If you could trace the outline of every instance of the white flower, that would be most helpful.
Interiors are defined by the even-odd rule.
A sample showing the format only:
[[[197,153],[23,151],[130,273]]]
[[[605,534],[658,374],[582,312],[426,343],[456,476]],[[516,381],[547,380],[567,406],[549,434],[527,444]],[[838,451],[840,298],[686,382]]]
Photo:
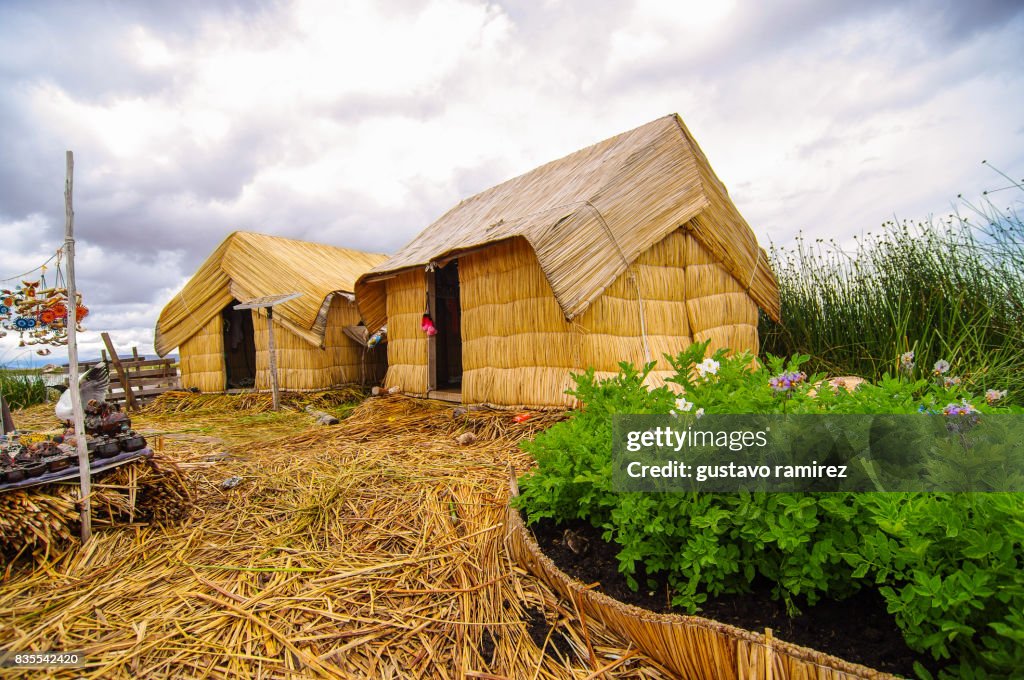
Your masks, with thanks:
[[[702,406],[700,409],[699,407],[695,413],[695,414],[698,419],[702,417],[705,413],[705,410]]]
[[[949,371],[950,365],[946,360],[940,360],[935,363],[934,368],[934,373],[937,375],[942,375]]]
[[[902,354],[900,358],[900,368],[905,371],[908,372],[912,371],[915,366],[914,359],[914,351],[909,351]]]
[[[993,404],[1006,396],[1007,392],[1006,390],[1000,390],[990,389],[986,391],[985,395],[986,403]]]
[[[681,397],[676,400],[676,408],[682,411],[689,411],[693,408],[694,404],[688,401],[683,397]]]
[[[720,366],[719,362],[711,358],[707,358],[695,367],[700,377],[704,377],[707,375],[716,375]]]

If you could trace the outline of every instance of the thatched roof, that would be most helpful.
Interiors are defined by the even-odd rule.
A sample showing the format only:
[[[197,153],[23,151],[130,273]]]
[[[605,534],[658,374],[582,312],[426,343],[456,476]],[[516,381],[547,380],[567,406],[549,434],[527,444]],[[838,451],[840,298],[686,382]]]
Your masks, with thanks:
[[[156,326],[155,349],[162,357],[199,331],[233,299],[242,301],[275,294],[301,292],[299,297],[275,307],[274,317],[283,325],[313,345],[320,346],[323,341],[327,310],[334,295],[353,292],[356,278],[387,258],[383,255],[367,253],[326,245],[254,233],[238,231],[229,235],[206,260],[178,294],[170,300],[161,313]]]
[[[383,278],[398,271],[425,266],[475,248],[514,237],[523,237],[530,243],[567,320],[578,316],[643,252],[685,224],[743,286],[761,308],[777,320],[780,311],[777,285],[763,250],[679,116],[672,114],[544,165],[466,199],[432,224],[399,252],[361,277],[356,285],[357,303],[367,325],[374,329],[387,322]]]

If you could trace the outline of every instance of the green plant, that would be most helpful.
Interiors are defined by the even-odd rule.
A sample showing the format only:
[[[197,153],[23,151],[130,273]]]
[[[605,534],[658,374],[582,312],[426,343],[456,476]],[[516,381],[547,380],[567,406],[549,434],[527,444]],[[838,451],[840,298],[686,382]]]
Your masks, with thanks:
[[[15,373],[5,370],[0,373],[0,393],[7,402],[11,409],[26,408],[33,405],[43,403],[47,400],[47,386],[38,374]]]
[[[612,416],[617,413],[666,413],[679,409],[709,413],[907,413],[967,409],[982,413],[1023,411],[1003,404],[1004,398],[975,398],[947,373],[913,379],[906,370],[853,390],[821,388],[821,375],[808,376],[801,370],[808,357],[769,358],[766,365],[721,351],[705,359],[706,342],[670,358],[684,398],[663,387],[650,390],[644,382],[652,366],[639,370],[624,364],[618,377],[597,382],[592,371],[576,376],[574,394],[582,404],[580,411],[522,446],[536,457],[538,466],[520,478],[521,497],[515,501],[531,522],[541,518],[588,520],[618,547],[619,569],[635,589],[645,573],[650,588],[667,581],[675,605],[694,613],[709,596],[746,592],[756,575],[771,580],[774,594],[793,612],[824,597],[842,599],[863,588],[878,588],[911,648],[960,663],[952,671],[996,678],[1024,665],[1024,619],[1024,500],[1016,494],[976,494],[616,493],[612,487]]]
[[[945,357],[957,365],[966,385],[979,392],[989,389],[1006,389],[1018,404],[1024,395],[1024,353],[1019,352],[1024,339],[1024,222],[1016,213],[997,211],[989,202],[980,208],[968,205],[975,217],[954,215],[942,220],[915,224],[886,222],[879,232],[857,240],[853,256],[846,254],[837,243],[819,240],[811,245],[799,237],[792,248],[772,247],[770,257],[779,283],[783,324],[761,317],[762,351],[778,355],[804,354],[815,357],[807,363],[811,370],[879,379],[896,368],[894,358],[909,350],[917,353],[917,376],[929,370],[932,362]]]

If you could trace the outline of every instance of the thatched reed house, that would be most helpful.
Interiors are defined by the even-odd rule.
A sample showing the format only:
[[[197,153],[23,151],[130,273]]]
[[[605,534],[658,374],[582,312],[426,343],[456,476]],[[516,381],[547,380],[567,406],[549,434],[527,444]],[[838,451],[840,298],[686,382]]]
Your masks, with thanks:
[[[376,382],[382,377],[386,359],[383,348],[368,351],[352,337],[361,319],[352,297],[356,277],[385,260],[385,256],[290,239],[245,232],[233,232],[217,247],[183,288],[167,303],[157,322],[154,347],[161,357],[179,347],[182,387],[214,392],[238,388],[270,389],[268,338],[265,310],[233,310],[235,303],[265,296],[297,292],[301,295],[274,308],[273,318],[279,388],[286,390],[313,390],[347,383]]]
[[[620,361],[659,361],[652,379],[658,383],[671,372],[662,354],[678,352],[693,342],[711,338],[711,348],[758,351],[758,307],[777,320],[780,306],[776,281],[755,237],[679,116],[673,114],[566,156],[464,200],[423,231],[402,250],[358,279],[356,301],[370,331],[387,324],[389,337],[386,385],[408,393],[460,399],[464,403],[547,406],[569,404],[570,373],[592,366],[601,374],[616,372]],[[423,313],[428,312],[438,333],[430,335],[422,329]]]

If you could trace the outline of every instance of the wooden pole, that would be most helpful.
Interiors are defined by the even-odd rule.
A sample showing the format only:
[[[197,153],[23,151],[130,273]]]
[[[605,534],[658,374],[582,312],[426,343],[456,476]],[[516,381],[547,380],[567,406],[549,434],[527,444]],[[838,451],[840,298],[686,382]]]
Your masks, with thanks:
[[[280,405],[280,401],[277,376],[276,355],[272,320],[273,314],[273,308],[271,305],[267,310],[268,342],[269,362],[273,401],[273,410],[278,412]]]
[[[121,383],[125,396],[127,410],[137,411],[139,408],[133,394],[128,373],[126,372],[114,347],[108,332],[102,332],[101,335]]]
[[[91,537],[91,472],[86,441],[83,407],[79,387],[79,367],[77,345],[77,313],[74,260],[74,244],[73,231],[74,217],[72,201],[73,187],[73,153],[69,149],[66,153],[66,175],[65,198],[66,213],[65,250],[67,273],[68,318],[67,323],[69,362],[69,387],[71,395],[75,436],[79,461],[80,483],[81,538],[83,547]]]

